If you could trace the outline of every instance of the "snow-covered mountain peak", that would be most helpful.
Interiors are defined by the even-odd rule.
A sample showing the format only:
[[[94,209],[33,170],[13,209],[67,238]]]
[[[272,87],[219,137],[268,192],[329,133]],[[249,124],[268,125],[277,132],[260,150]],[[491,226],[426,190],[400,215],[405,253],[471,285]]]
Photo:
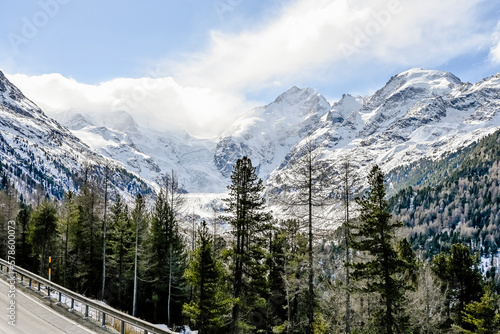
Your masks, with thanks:
[[[363,105],[363,98],[359,96],[355,97],[349,94],[343,94],[342,98],[338,101],[333,104],[330,111],[327,116],[325,120],[335,123],[342,123],[351,113],[355,113],[359,112]]]
[[[78,112],[72,111],[68,111],[54,115],[58,122],[70,130],[79,130],[83,129],[88,126],[94,126],[91,120],[86,117]]]
[[[0,71],[0,106],[6,107],[5,110],[9,110],[18,114],[28,117],[37,118],[44,115],[42,111],[37,105],[27,98],[25,96],[21,91],[6,78],[2,71]]]
[[[500,73],[495,74],[495,75],[485,78],[471,86],[470,90],[471,92],[475,92],[479,90],[492,90],[499,91],[500,89]]]
[[[329,110],[330,105],[326,99],[314,89],[310,88],[299,88],[294,86],[277,97],[274,102],[266,106],[265,110],[267,114],[272,114],[276,116],[279,114],[283,114],[283,116],[289,116],[291,115],[299,117],[303,117],[310,114],[312,112],[317,112],[318,109]]]
[[[394,97],[407,99],[411,99],[415,97],[419,98],[423,96],[429,97],[435,95],[446,95],[452,93],[452,90],[463,85],[460,79],[451,73],[443,71],[433,70],[424,70],[420,68],[414,68],[393,76],[384,87],[376,92],[373,96],[368,99],[368,104],[374,107],[376,107],[382,103],[387,99]]]
[[[422,88],[434,94],[441,95],[449,93],[454,88],[458,85],[462,85],[463,84],[459,78],[449,72],[434,70],[424,70],[420,68],[418,69],[411,69],[396,76],[398,78],[404,79],[404,83],[400,88],[400,90],[410,86],[415,87]]]
[[[136,135],[140,134],[139,126],[131,115],[125,111],[120,110],[100,113],[94,112],[78,112],[73,110],[71,111],[65,112],[55,115],[56,119],[63,125],[72,130],[81,130],[86,127],[89,126],[105,127],[111,130],[118,131],[127,134]]]
[[[330,107],[329,102],[315,90],[311,88],[302,89],[295,86],[282,94],[273,102],[265,106],[256,108],[241,117],[230,127],[224,132],[217,146],[214,159],[216,166],[225,177],[229,176],[237,159],[246,156],[250,157],[257,168],[261,177],[266,178],[272,170],[278,167],[285,158],[291,147],[295,146],[302,138],[314,132],[321,122],[321,118],[328,114]]]
[[[99,122],[102,126],[125,133],[130,134],[139,134],[139,127],[134,119],[128,112],[120,110],[116,110],[109,114]]]
[[[140,127],[128,113],[120,111],[98,113],[75,110],[54,116],[66,129],[45,115],[1,74],[0,79],[0,148],[5,147],[2,159],[13,165],[17,159],[48,157],[43,163],[45,169],[58,176],[58,189],[71,189],[71,182],[58,161],[71,170],[78,170],[81,163],[90,160],[96,165],[110,160],[133,175],[139,176],[150,186],[157,188],[162,175],[175,170],[184,189],[191,193],[206,193],[225,192],[235,161],[243,156],[250,157],[259,175],[271,189],[281,187],[276,178],[294,164],[304,143],[311,143],[327,161],[340,161],[345,154],[353,157],[353,163],[361,173],[366,172],[371,164],[378,163],[386,170],[424,158],[436,158],[465,145],[500,127],[500,74],[485,79],[475,84],[463,83],[449,72],[412,69],[393,76],[377,93],[364,98],[347,94],[332,105],[314,89],[293,87],[280,95],[271,103],[251,110],[237,120],[217,139],[195,139],[182,130],[159,132]],[[134,190],[144,187],[137,183]]]

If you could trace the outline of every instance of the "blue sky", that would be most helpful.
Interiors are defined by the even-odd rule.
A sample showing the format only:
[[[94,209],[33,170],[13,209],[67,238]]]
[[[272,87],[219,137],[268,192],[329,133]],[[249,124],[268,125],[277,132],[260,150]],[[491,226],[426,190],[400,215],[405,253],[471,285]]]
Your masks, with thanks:
[[[2,2],[0,18],[0,69],[49,115],[67,111],[104,113],[119,109],[127,110],[143,125],[161,130],[174,125],[198,136],[213,136],[220,132],[233,118],[254,107],[269,102],[292,86],[313,87],[332,102],[344,93],[364,96],[383,86],[391,76],[413,67],[450,71],[465,81],[474,82],[500,71],[500,3],[496,0],[398,0],[270,0],[266,1],[236,0],[148,0],[144,1],[120,0],[27,0]]]

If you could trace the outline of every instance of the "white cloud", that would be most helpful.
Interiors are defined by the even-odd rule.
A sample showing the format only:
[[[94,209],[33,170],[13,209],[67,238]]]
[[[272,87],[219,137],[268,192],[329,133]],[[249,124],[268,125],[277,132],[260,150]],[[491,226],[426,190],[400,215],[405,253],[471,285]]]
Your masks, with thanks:
[[[249,110],[251,106],[239,95],[215,91],[209,88],[186,87],[180,86],[172,77],[131,79],[120,78],[94,85],[86,85],[58,74],[49,74],[37,76],[29,76],[21,74],[7,75],[10,80],[24,92],[26,96],[34,101],[50,116],[70,110],[86,113],[100,113],[117,110],[124,110],[130,113],[140,125],[152,128],[160,131],[172,128],[181,128],[195,135],[202,136],[215,136],[233,120],[235,116]]]
[[[281,16],[267,26],[254,28],[237,35],[214,31],[211,35],[211,44],[208,50],[192,56],[190,60],[177,66],[176,78],[184,84],[214,85],[222,89],[258,91],[279,82],[289,86],[297,80],[312,77],[320,77],[326,70],[333,72],[347,68],[357,69],[361,65],[395,64],[409,67],[420,66],[437,66],[458,55],[486,46],[489,35],[481,33],[482,23],[474,14],[475,8],[482,0],[423,0],[419,1],[365,0],[320,0],[316,1],[302,0],[283,10]]]
[[[468,52],[487,49],[491,44],[491,26],[480,17],[478,10],[484,0],[399,0],[296,0],[282,10],[274,21],[234,34],[218,31],[211,31],[211,40],[207,49],[186,56],[186,61],[174,64],[170,59],[154,63],[172,76],[162,77],[158,69],[148,75],[154,78],[127,79],[120,78],[95,85],[85,85],[57,74],[37,76],[11,75],[12,81],[49,114],[72,109],[85,111],[100,112],[122,109],[130,112],[138,122],[160,130],[173,125],[183,128],[192,134],[209,136],[217,134],[237,115],[250,109],[257,104],[246,101],[246,94],[258,95],[265,90],[285,90],[311,78],[316,81],[335,80],[341,83],[349,74],[370,78],[381,68],[436,67],[455,57]],[[491,59],[500,64],[500,32],[490,53]],[[326,94],[339,94],[350,91],[322,92]]]
[[[489,56],[492,63],[496,65],[500,65],[500,20],[497,25],[497,27],[495,31],[492,35],[492,47],[491,47]]]

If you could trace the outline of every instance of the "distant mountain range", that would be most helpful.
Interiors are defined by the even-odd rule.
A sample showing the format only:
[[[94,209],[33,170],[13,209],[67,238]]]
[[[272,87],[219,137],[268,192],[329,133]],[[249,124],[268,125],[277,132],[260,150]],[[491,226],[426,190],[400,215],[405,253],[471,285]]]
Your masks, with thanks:
[[[251,158],[268,189],[280,188],[278,180],[292,165],[301,147],[306,143],[312,143],[319,156],[335,164],[348,155],[357,172],[364,175],[375,162],[387,172],[415,163],[422,159],[440,159],[476,141],[500,128],[500,73],[474,84],[464,83],[451,73],[431,70],[412,69],[392,77],[384,87],[367,97],[346,95],[332,105],[319,93],[313,89],[292,87],[267,105],[253,109],[239,118],[218,137],[211,139],[197,139],[184,132],[159,132],[139,127],[130,115],[122,110],[101,115],[69,112],[58,114],[55,120],[49,118],[0,73],[0,153],[2,164],[9,166],[10,175],[22,189],[32,189],[38,182],[56,196],[67,190],[76,188],[83,164],[115,166],[116,171],[113,182],[119,190],[133,196],[138,192],[151,192],[158,189],[162,175],[175,169],[183,189],[192,194],[223,193],[230,182],[229,177],[236,160],[245,155]],[[396,191],[399,184],[393,183],[389,186]]]

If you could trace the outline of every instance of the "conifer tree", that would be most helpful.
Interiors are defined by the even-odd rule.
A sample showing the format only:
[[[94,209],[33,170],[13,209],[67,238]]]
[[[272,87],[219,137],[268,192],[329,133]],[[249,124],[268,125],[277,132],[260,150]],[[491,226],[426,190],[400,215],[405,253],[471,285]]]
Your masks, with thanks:
[[[78,211],[76,206],[75,197],[72,191],[66,193],[64,199],[60,214],[59,225],[59,232],[62,238],[62,251],[63,269],[62,267],[63,275],[63,286],[68,287],[68,273],[69,265],[70,235],[70,228],[75,225],[78,218]]]
[[[478,258],[470,253],[469,247],[461,244],[455,244],[451,246],[450,254],[441,253],[434,257],[431,268],[436,276],[441,279],[442,285],[442,290],[447,292],[446,308],[447,312],[448,320],[445,324],[448,328],[452,322],[459,326],[463,325],[463,315],[466,305],[474,301],[479,301],[482,294],[482,276],[477,266],[478,262]]]
[[[57,223],[58,218],[57,215],[57,210],[55,203],[45,200],[35,209],[31,217],[31,222],[28,237],[28,239],[32,247],[33,253],[39,262],[39,273],[44,276],[47,275],[46,270],[48,262],[48,257],[56,250],[55,243],[58,236]]]
[[[130,290],[132,286],[132,274],[134,259],[134,232],[129,215],[127,206],[123,203],[119,194],[117,194],[115,202],[110,209],[110,218],[109,223],[110,227],[109,240],[109,270],[113,281],[109,283],[115,287],[112,291],[117,291],[117,296],[111,296],[117,305],[122,309],[131,307],[129,301]]]
[[[257,177],[256,170],[249,158],[243,157],[237,161],[231,176],[232,185],[228,186],[230,196],[225,200],[228,206],[227,210],[230,214],[230,223],[233,228],[232,232],[234,237],[233,244],[229,252],[232,260],[231,266],[233,278],[233,294],[234,302],[232,313],[231,334],[254,332],[260,330],[265,330],[267,326],[266,298],[268,293],[267,280],[267,267],[265,262],[267,235],[269,228],[270,214],[265,212],[264,208],[265,202],[262,196],[263,186],[262,180]]]
[[[84,237],[84,246],[79,250],[85,250],[86,253],[83,260],[88,271],[86,291],[88,295],[96,296],[101,289],[100,280],[102,273],[102,246],[100,242],[101,238],[101,233],[99,221],[101,198],[97,186],[92,180],[88,180],[84,185],[78,197],[77,203],[80,207],[79,219],[83,225],[80,237]]]
[[[153,304],[153,315],[154,321],[160,321],[164,321],[171,325],[175,323],[179,324],[182,319],[182,306],[186,298],[185,283],[183,276],[186,266],[186,256],[185,252],[184,241],[180,233],[177,215],[180,203],[177,199],[178,194],[177,183],[175,176],[171,178],[167,177],[165,183],[157,197],[152,215],[151,225],[151,229],[148,242],[150,267],[148,271],[149,279],[154,282],[150,290],[150,299]],[[159,315],[163,315],[160,320]]]
[[[8,247],[7,248],[8,232],[8,221],[16,220],[15,219],[18,213],[19,207],[18,200],[18,193],[13,184],[9,183],[8,178],[4,175],[5,178],[2,182],[2,189],[0,189],[0,208],[1,206],[0,215],[0,257],[6,258]]]
[[[67,275],[67,283],[69,288],[75,290],[76,292],[89,294],[89,276],[91,273],[88,263],[89,235],[88,225],[86,223],[84,219],[85,215],[84,209],[82,205],[76,205],[72,214],[73,218],[69,222],[68,248]]]
[[[287,319],[286,300],[285,270],[286,260],[286,234],[276,228],[271,235],[269,255],[267,260],[269,269],[269,283],[268,314],[269,330],[272,331],[286,326]]]
[[[306,233],[300,232],[301,226],[297,220],[284,220],[280,225],[271,241],[271,250],[269,256],[269,286],[270,290],[269,297],[269,328],[271,332],[276,333],[298,334],[305,333],[309,325],[307,313],[308,309],[308,297],[309,288],[307,279],[308,277],[308,261],[309,257],[308,248],[308,238]]]
[[[16,226],[17,240],[18,244],[16,252],[17,259],[15,264],[32,271],[35,269],[32,268],[33,262],[31,247],[31,245],[28,241],[28,237],[29,229],[31,218],[32,211],[31,207],[25,204],[21,204],[21,208],[17,216],[16,221]]]
[[[472,302],[466,305],[462,320],[462,328],[460,328],[460,332],[466,334],[480,333],[483,334],[495,334],[499,332],[500,328],[500,318],[498,301],[498,297],[489,286],[486,286],[484,293],[480,301]]]
[[[215,334],[227,332],[227,328],[229,316],[231,299],[227,293],[227,289],[223,264],[214,257],[213,248],[213,241],[205,221],[204,221],[198,230],[197,246],[193,258],[186,269],[185,276],[189,285],[192,286],[194,291],[193,298],[189,304],[184,304],[183,308],[183,312],[194,324],[198,329],[200,333]]]
[[[407,281],[401,274],[407,271],[408,263],[400,258],[394,246],[396,229],[402,226],[402,223],[392,221],[391,216],[387,210],[388,204],[385,198],[386,194],[384,175],[378,166],[374,166],[368,176],[369,191],[362,197],[355,199],[361,210],[360,223],[352,234],[353,239],[351,245],[353,249],[367,254],[367,259],[363,262],[353,263],[352,277],[364,292],[379,294],[381,301],[381,307],[378,313],[374,315],[373,330],[388,334],[406,332],[405,326],[407,325],[405,319],[399,319],[397,315],[404,307],[403,303],[405,290],[409,289]]]

